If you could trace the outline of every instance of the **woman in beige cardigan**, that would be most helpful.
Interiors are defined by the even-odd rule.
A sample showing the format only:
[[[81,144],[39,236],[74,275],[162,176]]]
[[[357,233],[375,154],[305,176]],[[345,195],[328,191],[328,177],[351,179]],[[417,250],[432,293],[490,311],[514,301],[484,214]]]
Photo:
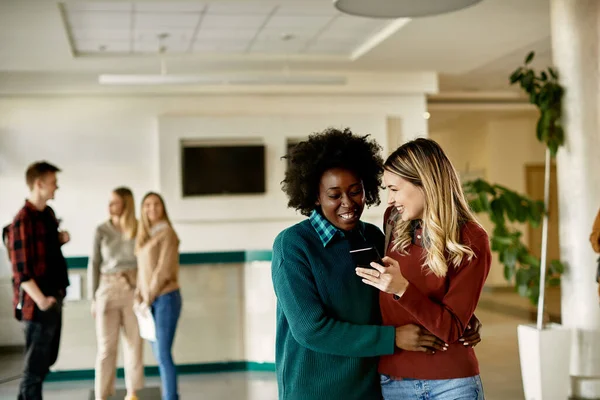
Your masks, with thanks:
[[[178,282],[179,260],[179,240],[170,222],[162,197],[156,193],[150,192],[143,198],[141,217],[136,242],[136,251],[138,262],[138,300],[150,308],[155,321],[156,329],[156,341],[152,343],[153,351],[158,363],[162,386],[162,400],[175,400],[179,398],[177,387],[177,377],[175,365],[172,356],[172,347],[178,320],[181,312],[182,302]]]
[[[96,228],[93,251],[91,256],[88,271],[88,292],[92,300],[91,312],[96,321],[97,353],[95,369],[95,399],[104,400],[114,393],[119,335],[122,328],[124,341],[123,348],[125,356],[125,380],[127,391],[126,400],[137,400],[136,391],[142,388],[144,383],[143,358],[143,342],[139,334],[137,320],[133,311],[134,294],[137,270],[137,262],[134,252],[137,223],[133,195],[130,189],[121,186],[112,192],[109,203],[109,219]]]
[[[592,228],[592,232],[590,236],[590,241],[593,249],[596,253],[600,253],[600,210],[596,217]],[[599,298],[600,296],[600,259],[599,257],[598,262],[596,277],[597,282],[599,283],[598,290]]]

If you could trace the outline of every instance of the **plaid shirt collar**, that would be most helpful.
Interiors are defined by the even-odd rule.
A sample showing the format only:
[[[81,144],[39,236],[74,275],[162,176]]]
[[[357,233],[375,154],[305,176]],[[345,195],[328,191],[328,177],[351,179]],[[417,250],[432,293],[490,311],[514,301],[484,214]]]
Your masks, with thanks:
[[[337,236],[344,238],[345,236],[344,232],[335,226],[330,222],[317,210],[313,210],[313,211],[309,219],[311,224],[317,233],[324,247],[325,247]],[[364,223],[360,220],[357,226],[359,234],[364,237]]]
[[[34,205],[28,200],[26,198],[25,202],[25,206],[28,210],[29,211],[38,211]]]
[[[46,207],[41,211],[36,208],[34,204],[29,201],[27,198],[25,201],[25,208],[27,208],[27,210],[31,212],[35,212],[40,213],[46,210],[48,206],[46,204]]]

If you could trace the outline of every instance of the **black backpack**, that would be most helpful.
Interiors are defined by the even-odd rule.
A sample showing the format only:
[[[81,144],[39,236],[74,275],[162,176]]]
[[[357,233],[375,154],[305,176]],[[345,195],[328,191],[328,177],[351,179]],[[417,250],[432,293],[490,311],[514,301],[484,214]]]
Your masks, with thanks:
[[[4,226],[2,230],[2,241],[5,246],[8,250],[8,236],[10,227],[10,223],[9,225]]]

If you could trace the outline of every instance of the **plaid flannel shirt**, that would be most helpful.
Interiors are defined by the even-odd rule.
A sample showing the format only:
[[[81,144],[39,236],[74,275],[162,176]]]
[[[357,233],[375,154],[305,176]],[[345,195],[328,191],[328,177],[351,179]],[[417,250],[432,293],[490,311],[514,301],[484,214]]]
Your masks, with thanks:
[[[15,217],[9,230],[8,247],[13,269],[13,304],[15,311],[15,317],[19,319],[16,309],[20,295],[20,284],[33,279],[43,292],[48,278],[47,245],[49,235],[58,235],[58,222],[52,209],[48,206],[42,211],[38,210],[27,200],[24,206]],[[29,295],[23,292],[23,298],[21,316],[22,320],[34,320],[35,303]],[[62,274],[57,280],[54,276],[54,280],[60,282],[59,286],[63,296],[69,284],[66,263],[53,272]],[[49,217],[56,222],[56,228],[48,231],[45,221]],[[61,257],[60,249],[58,249]]]
[[[345,238],[345,235],[343,231],[336,227],[324,217],[321,213],[314,209],[309,219],[311,224],[317,233],[324,247],[326,247],[337,235],[341,238]],[[357,226],[359,234],[364,238],[364,223],[361,221],[359,221]]]

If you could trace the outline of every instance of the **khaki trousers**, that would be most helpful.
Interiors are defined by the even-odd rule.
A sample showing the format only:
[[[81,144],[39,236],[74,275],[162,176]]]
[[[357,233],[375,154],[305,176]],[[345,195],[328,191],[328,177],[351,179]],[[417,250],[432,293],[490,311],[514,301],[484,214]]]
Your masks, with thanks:
[[[136,317],[133,310],[135,270],[127,273],[115,274],[102,274],[99,286],[95,296],[96,302],[96,320],[97,354],[95,369],[95,392],[96,398],[105,399],[115,393],[115,383],[119,334],[123,327],[123,339],[125,382],[128,391],[135,391],[144,387],[143,351],[143,341],[140,336]]]

